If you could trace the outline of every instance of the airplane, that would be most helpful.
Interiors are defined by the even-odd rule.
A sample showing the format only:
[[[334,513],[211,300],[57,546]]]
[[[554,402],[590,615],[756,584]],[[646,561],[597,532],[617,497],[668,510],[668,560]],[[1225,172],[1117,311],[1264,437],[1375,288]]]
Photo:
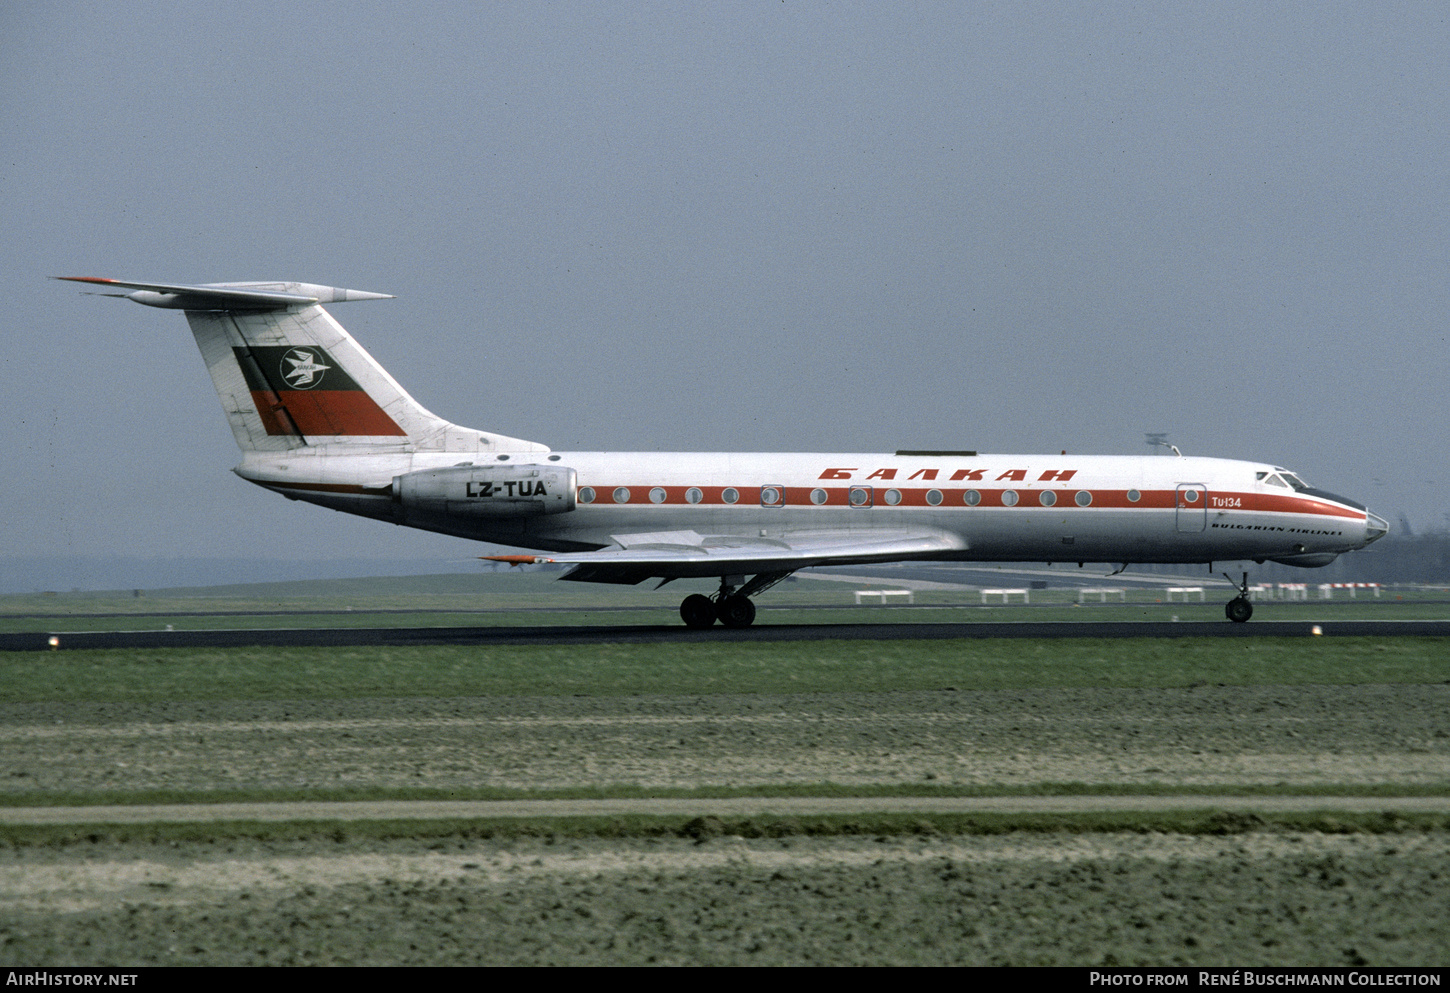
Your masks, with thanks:
[[[636,585],[648,579],[719,578],[718,591],[685,597],[679,614],[689,628],[748,627],[756,616],[753,598],[803,568],[907,561],[1048,562],[1169,563],[1195,564],[1249,560],[1318,568],[1385,535],[1389,525],[1358,502],[1311,487],[1296,474],[1273,464],[1202,457],[989,454],[970,450],[899,450],[892,453],[556,453],[543,444],[463,427],[424,410],[324,309],[324,304],[393,298],[389,295],[297,282],[159,284],[89,277],[55,277],[123,292],[100,294],[185,313],[243,456],[236,475],[286,497],[377,520],[531,551],[479,558],[513,564],[554,563],[572,566],[562,580]],[[1224,614],[1240,624],[1253,615],[1246,574]]]

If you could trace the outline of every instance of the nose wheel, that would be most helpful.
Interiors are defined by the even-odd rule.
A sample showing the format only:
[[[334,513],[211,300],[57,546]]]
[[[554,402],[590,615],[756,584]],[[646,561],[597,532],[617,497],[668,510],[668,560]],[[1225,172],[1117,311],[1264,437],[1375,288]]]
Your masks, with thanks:
[[[1225,616],[1234,623],[1245,623],[1252,617],[1253,607],[1248,595],[1247,572],[1244,572],[1242,582],[1239,588],[1239,595],[1225,604]]]

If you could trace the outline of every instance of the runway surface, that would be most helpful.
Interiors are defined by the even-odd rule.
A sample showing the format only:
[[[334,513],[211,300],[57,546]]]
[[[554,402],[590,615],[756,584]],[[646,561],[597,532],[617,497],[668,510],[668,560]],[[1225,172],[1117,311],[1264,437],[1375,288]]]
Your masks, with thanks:
[[[747,817],[760,815],[809,816],[878,813],[1069,813],[1103,811],[1153,812],[1203,810],[1234,812],[1348,812],[1450,813],[1450,796],[1281,796],[1196,794],[1172,796],[1112,795],[975,797],[867,797],[781,798],[775,797],[464,801],[289,802],[0,808],[0,824],[53,825],[163,823],[420,820],[621,816],[627,815]]]
[[[316,628],[83,632],[25,632],[0,634],[0,651],[41,651],[50,649],[155,648],[216,648],[252,646],[323,647],[439,645],[468,646],[536,644],[549,645],[624,643],[665,643],[994,638],[1120,638],[1376,636],[1450,636],[1450,620],[1321,620],[1227,622],[993,622],[759,625],[744,629],[689,630],[681,625],[619,625],[386,628]]]

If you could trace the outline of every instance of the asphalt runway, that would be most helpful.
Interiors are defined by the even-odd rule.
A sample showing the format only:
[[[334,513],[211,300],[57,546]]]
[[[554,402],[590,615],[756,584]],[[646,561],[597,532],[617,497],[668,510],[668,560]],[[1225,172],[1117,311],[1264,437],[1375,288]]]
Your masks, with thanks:
[[[1369,636],[1373,637],[1450,636],[1450,620],[1323,620],[1284,621],[1136,622],[992,622],[757,625],[743,629],[712,628],[701,632],[678,625],[619,625],[386,628],[316,628],[84,632],[25,632],[0,634],[0,651],[42,651],[50,649],[288,647],[333,647],[435,645],[468,646],[537,644],[562,645],[622,643],[662,643],[995,638],[1121,638]]]

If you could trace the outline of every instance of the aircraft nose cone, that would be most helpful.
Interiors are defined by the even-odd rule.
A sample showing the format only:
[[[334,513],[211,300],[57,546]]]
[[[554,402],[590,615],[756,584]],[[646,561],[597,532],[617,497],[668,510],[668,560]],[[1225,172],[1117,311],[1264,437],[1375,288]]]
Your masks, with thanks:
[[[1365,545],[1371,543],[1387,534],[1389,527],[1388,522],[1374,514],[1366,511]]]

